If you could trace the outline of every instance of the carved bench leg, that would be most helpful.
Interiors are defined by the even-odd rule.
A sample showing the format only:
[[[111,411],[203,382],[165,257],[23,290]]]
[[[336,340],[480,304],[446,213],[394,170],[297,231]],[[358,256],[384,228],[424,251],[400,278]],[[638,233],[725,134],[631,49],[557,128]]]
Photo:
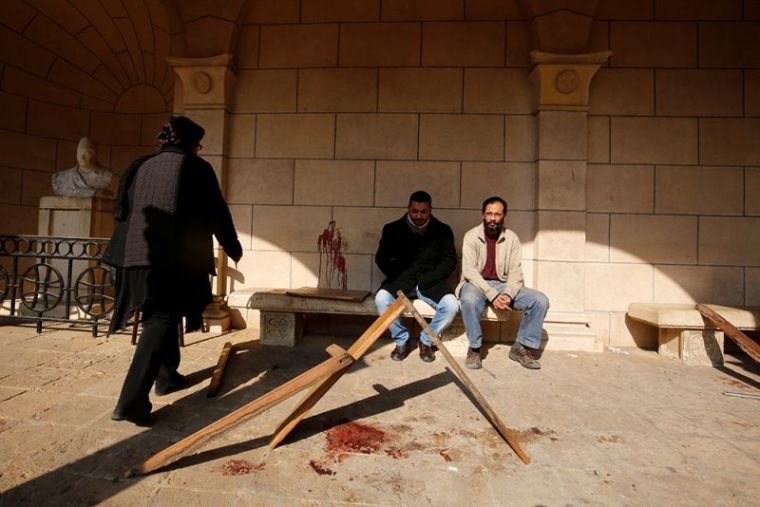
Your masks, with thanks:
[[[724,333],[720,331],[704,329],[706,330],[684,330],[681,334],[681,358],[684,363],[691,365],[714,366],[723,366]]]
[[[283,346],[287,346],[291,347],[295,346],[302,336],[303,322],[302,314],[298,313],[291,313],[260,311],[260,322],[261,344],[268,345]]]
[[[658,353],[663,356],[681,360],[685,364],[692,365],[719,366],[723,365],[724,332],[714,330],[668,329],[660,328],[659,333],[659,344]]]
[[[679,360],[681,356],[680,351],[681,347],[680,342],[681,329],[659,328],[658,353],[661,356]]]

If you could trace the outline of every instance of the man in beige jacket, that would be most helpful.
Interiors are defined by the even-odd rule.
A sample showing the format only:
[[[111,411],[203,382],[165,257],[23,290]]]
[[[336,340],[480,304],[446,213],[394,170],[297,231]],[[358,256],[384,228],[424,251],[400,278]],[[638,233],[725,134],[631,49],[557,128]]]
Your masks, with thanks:
[[[543,322],[549,307],[549,299],[541,292],[525,287],[521,264],[521,244],[515,233],[503,226],[507,211],[507,203],[502,198],[495,196],[485,200],[482,207],[483,223],[468,231],[464,236],[462,254],[462,276],[455,293],[460,300],[462,317],[469,343],[469,348],[465,365],[473,369],[481,368],[482,331],[480,321],[485,305],[489,303],[497,310],[516,310],[524,312],[516,340],[509,353],[511,359],[530,369],[540,369],[540,364],[536,357],[536,350],[540,347]]]

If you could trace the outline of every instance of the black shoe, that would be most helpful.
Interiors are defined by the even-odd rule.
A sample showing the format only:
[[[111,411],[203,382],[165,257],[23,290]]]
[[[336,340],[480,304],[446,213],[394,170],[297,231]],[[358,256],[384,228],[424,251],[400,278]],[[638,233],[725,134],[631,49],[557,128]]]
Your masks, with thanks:
[[[517,362],[527,369],[540,369],[541,367],[539,362],[533,355],[531,349],[525,347],[516,341],[512,346],[509,353],[509,358]]]
[[[161,379],[157,379],[155,383],[155,394],[158,396],[164,396],[182,389],[186,386],[185,377],[178,373],[172,377],[172,381],[168,382]]]
[[[402,345],[397,345],[391,353],[390,356],[392,360],[397,361],[402,361],[408,356],[410,352],[410,348],[408,343]]]
[[[149,427],[153,424],[154,420],[154,416],[150,413],[136,414],[131,414],[118,410],[114,410],[110,418],[115,421],[127,421],[141,427]]]
[[[421,342],[419,344],[419,352],[421,360],[425,362],[433,362],[435,359],[435,354],[432,345],[427,345]]]

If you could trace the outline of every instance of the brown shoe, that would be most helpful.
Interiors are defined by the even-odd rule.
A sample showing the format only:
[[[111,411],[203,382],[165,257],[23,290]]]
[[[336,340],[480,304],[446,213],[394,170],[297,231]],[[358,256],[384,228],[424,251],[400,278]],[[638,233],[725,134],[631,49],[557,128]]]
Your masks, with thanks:
[[[419,352],[421,360],[428,362],[433,362],[435,359],[435,354],[433,348],[433,346],[425,344],[421,342],[419,344]]]
[[[531,349],[525,347],[516,341],[512,346],[509,353],[509,358],[517,362],[527,369],[540,369],[541,366],[538,360],[536,360]]]
[[[468,348],[465,364],[466,367],[472,369],[478,369],[482,368],[482,362],[481,355],[480,351],[476,351],[470,348]]]
[[[390,356],[392,360],[397,361],[401,361],[409,355],[410,351],[410,347],[408,343],[401,346],[397,345],[391,353]]]

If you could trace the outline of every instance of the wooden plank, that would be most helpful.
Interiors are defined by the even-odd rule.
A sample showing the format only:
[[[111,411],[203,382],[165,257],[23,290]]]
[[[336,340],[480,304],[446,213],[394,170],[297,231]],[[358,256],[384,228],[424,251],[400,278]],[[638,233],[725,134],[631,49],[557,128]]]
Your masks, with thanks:
[[[326,349],[329,355],[333,356],[340,355],[344,353],[347,353],[347,351],[341,347],[335,344],[330,344]]]
[[[404,307],[402,303],[397,300],[387,308],[385,312],[376,319],[368,329],[364,332],[360,338],[356,340],[348,350],[348,353],[356,360],[360,359],[393,322],[402,314]]]
[[[337,371],[314,386],[310,392],[304,397],[290,414],[281,422],[269,444],[270,448],[275,448],[293,429],[345,372],[349,366]],[[360,359],[403,311],[404,307],[402,303],[397,300],[355,341],[347,352],[356,360]]]
[[[135,308],[133,314],[132,334],[131,337],[131,344],[134,345],[136,344],[137,340],[138,329],[140,316],[140,308]]]
[[[355,360],[347,353],[342,355],[332,357],[277,388],[239,408],[211,424],[203,428],[154,455],[144,462],[134,467],[125,473],[126,477],[146,474],[166,464],[173,458],[180,456],[218,434],[238,424],[247,418],[266,410],[288,398],[323,378],[348,367]]]
[[[289,289],[285,291],[286,295],[311,298],[334,299],[339,300],[361,302],[372,293],[367,291],[321,288],[302,287],[297,289]]]
[[[529,464],[530,460],[526,454],[522,451],[512,433],[501,420],[455,359],[448,351],[441,341],[437,334],[431,328],[428,323],[417,311],[410,300],[406,297],[402,291],[398,291],[397,295],[399,300],[414,317],[442,354],[475,399],[480,407],[487,415],[487,417],[491,423],[525,464]]]
[[[213,372],[207,393],[207,397],[215,397],[221,384],[222,379],[230,353],[234,350],[234,348],[231,342],[226,342],[224,345],[216,366]]]
[[[753,340],[725,319],[719,314],[704,304],[698,304],[697,309],[703,316],[715,324],[721,330],[755,361],[760,363],[760,346]]]
[[[348,369],[350,364],[342,369],[337,371],[314,386],[287,417],[281,422],[275,432],[273,437],[270,441],[269,446],[273,449],[283,441],[287,436],[300,422],[324,395],[340,378]]]

